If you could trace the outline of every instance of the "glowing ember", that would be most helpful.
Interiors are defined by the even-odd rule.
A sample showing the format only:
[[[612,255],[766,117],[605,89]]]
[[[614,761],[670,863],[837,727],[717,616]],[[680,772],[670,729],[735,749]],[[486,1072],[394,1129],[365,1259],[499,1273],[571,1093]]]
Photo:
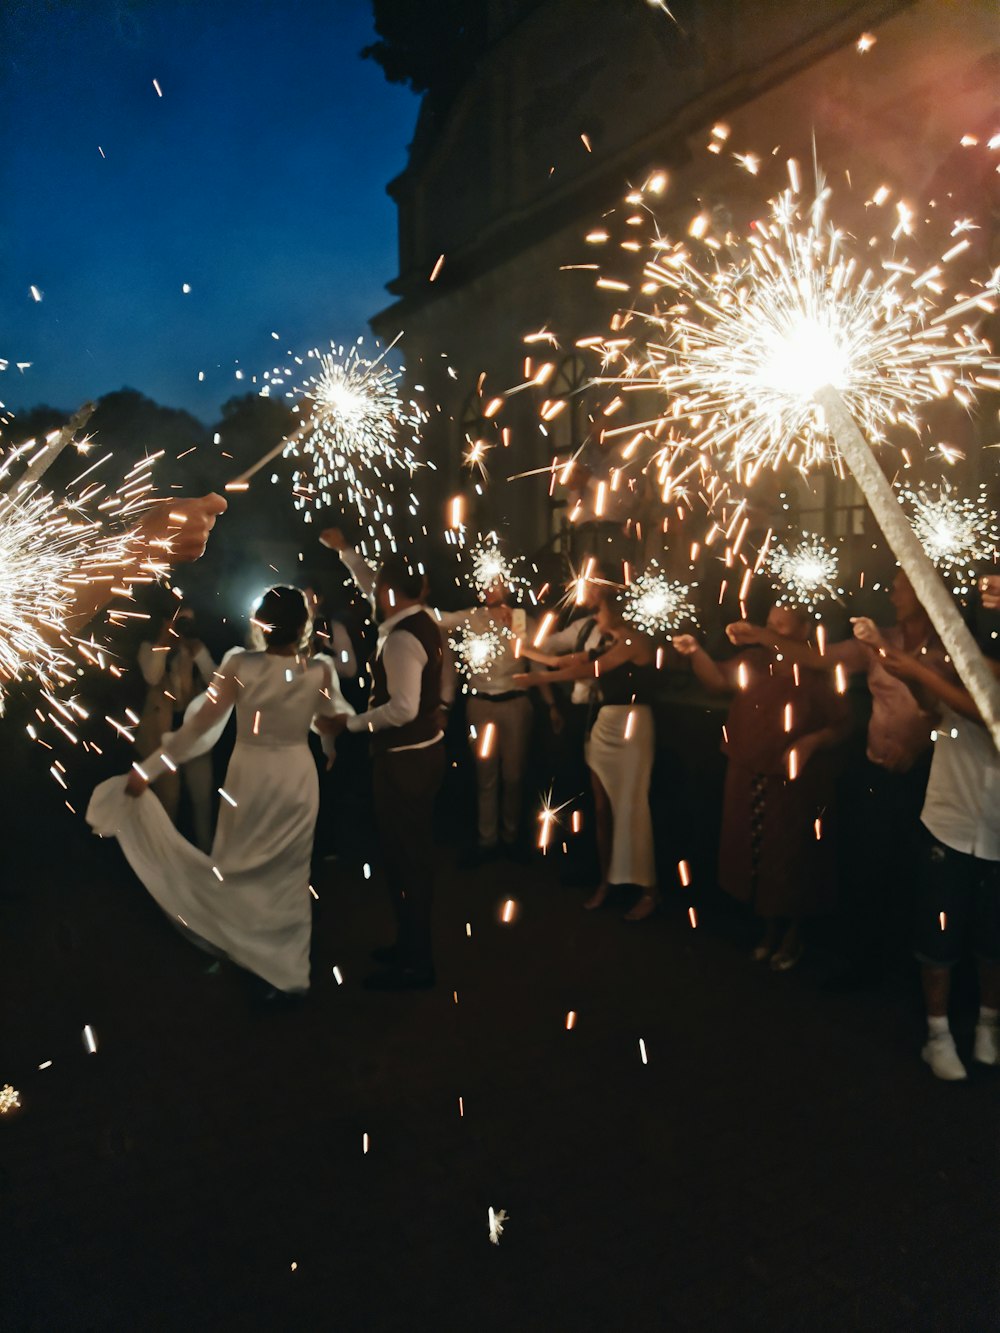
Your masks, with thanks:
[[[933,563],[949,577],[974,576],[976,565],[995,562],[1000,550],[1000,532],[997,512],[989,508],[983,486],[977,499],[962,498],[947,482],[936,487],[902,491],[901,498],[917,536]]]
[[[641,575],[637,576],[626,590],[624,596],[623,615],[626,620],[644,633],[653,636],[671,635],[685,625],[697,622],[697,610],[689,598],[691,586],[666,578],[654,560]]]
[[[778,593],[777,602],[792,604],[813,611],[821,601],[842,595],[843,590],[836,585],[839,566],[836,548],[828,547],[821,537],[806,533],[802,540],[791,546],[779,544],[773,548],[767,562],[772,578],[772,585]]]
[[[483,631],[475,631],[467,621],[460,629],[458,635],[449,637],[449,645],[454,654],[457,668],[466,678],[488,672],[504,651],[509,632],[505,627],[495,626]]]
[[[0,1090],[0,1114],[6,1114],[12,1110],[17,1109],[20,1105],[20,1093],[9,1084],[4,1084]]]

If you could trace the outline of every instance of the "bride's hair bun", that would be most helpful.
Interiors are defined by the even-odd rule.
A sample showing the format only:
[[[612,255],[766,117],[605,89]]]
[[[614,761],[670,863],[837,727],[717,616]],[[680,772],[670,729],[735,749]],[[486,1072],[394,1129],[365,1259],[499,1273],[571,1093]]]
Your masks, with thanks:
[[[252,611],[251,620],[267,647],[304,646],[311,623],[309,607],[304,593],[298,588],[288,585],[277,585],[266,591]]]

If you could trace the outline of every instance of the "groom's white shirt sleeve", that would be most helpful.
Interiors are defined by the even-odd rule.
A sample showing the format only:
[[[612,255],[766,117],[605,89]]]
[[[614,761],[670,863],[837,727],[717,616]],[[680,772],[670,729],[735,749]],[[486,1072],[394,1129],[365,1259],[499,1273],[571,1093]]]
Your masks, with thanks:
[[[427,663],[427,654],[415,635],[408,633],[387,635],[380,656],[385,670],[389,698],[386,703],[349,719],[347,729],[353,732],[376,731],[391,727],[400,727],[414,720],[419,712],[422,673]]]

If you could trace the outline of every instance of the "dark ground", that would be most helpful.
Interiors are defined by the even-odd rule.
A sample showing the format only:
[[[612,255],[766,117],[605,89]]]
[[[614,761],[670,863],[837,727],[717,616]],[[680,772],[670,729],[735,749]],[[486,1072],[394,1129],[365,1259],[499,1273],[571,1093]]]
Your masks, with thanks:
[[[21,1090],[22,1109],[0,1120],[4,1327],[12,1330],[249,1329],[312,1330],[985,1329],[997,1326],[997,1076],[975,1066],[967,1086],[936,1083],[918,1058],[922,1031],[916,997],[908,984],[843,996],[823,988],[831,959],[816,948],[795,972],[777,977],[748,961],[753,929],[696,882],[692,900],[667,876],[666,911],[641,927],[622,924],[620,909],[585,915],[580,890],[560,887],[550,864],[458,872],[451,847],[441,847],[437,931],[439,986],[431,993],[374,996],[359,988],[370,947],[388,934],[378,883],[348,868],[317,879],[313,996],[299,1012],[265,1012],[235,968],[218,970],[174,932],[129,874],[114,845],[93,841],[61,806],[58,790],[8,763],[3,781],[8,821],[0,977],[6,1008],[0,1078]],[[510,1214],[500,1247],[488,1243],[488,1206]],[[514,924],[498,920],[506,897],[521,904]],[[958,1041],[967,1053],[973,1012],[967,1006]],[[95,1029],[99,1052],[85,1052],[83,1025]],[[697,930],[686,917],[690,901],[700,904]]]

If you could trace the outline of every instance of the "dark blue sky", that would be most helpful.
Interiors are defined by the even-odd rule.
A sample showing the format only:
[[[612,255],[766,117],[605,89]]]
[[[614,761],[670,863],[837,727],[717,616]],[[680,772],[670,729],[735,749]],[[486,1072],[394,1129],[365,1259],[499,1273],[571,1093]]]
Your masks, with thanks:
[[[0,12],[0,356],[13,363],[0,378],[0,399],[18,409],[44,402],[67,407],[126,385],[211,421],[225,399],[252,386],[233,378],[237,360],[249,376],[285,359],[283,353],[367,333],[366,319],[390,300],[383,285],[396,274],[395,210],[384,186],[404,165],[419,103],[406,89],[387,84],[378,65],[357,55],[373,37],[368,0],[139,0],[119,4],[98,0],[2,0]],[[30,294],[32,283],[44,294],[40,304]],[[13,362],[33,362],[21,376]]]

